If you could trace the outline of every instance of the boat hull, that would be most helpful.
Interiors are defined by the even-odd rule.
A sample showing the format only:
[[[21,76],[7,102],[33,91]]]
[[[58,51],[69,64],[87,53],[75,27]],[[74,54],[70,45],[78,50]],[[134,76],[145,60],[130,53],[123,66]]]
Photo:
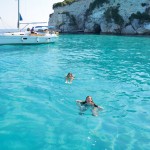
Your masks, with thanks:
[[[58,37],[54,35],[44,36],[38,36],[24,35],[20,36],[22,35],[17,36],[19,35],[0,35],[0,45],[12,44],[16,44],[14,45],[19,44],[44,44],[49,43],[56,42],[56,41]]]

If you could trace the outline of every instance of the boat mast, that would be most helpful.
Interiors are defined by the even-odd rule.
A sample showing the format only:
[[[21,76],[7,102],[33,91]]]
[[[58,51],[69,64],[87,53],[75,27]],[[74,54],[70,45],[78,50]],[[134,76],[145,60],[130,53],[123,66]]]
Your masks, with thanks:
[[[20,22],[19,24],[20,18],[20,11],[19,13],[20,9],[19,0],[18,1],[18,18],[17,27],[19,31],[20,29]]]

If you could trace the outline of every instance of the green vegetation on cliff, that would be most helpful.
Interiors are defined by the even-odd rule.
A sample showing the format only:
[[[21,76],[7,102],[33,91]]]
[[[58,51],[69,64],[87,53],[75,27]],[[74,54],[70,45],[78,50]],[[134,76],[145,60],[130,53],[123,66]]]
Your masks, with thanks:
[[[78,0],[64,0],[63,2],[59,2],[54,4],[53,7],[53,9],[58,7],[62,7],[68,5],[69,5],[77,1]]]
[[[60,14],[65,14],[70,20],[70,24],[68,25],[72,26],[76,26],[77,25],[76,18],[68,12],[63,12]]]
[[[137,19],[142,23],[146,22],[150,22],[150,15],[146,12],[141,13],[141,12],[138,11],[136,14],[134,12],[129,18],[129,20],[132,21],[135,19]]]
[[[109,7],[104,14],[105,17],[107,22],[112,22],[112,18],[113,19],[115,23],[121,26],[122,26],[124,22],[123,18],[119,13],[119,6],[117,7]]]
[[[103,3],[108,3],[110,1],[108,0],[95,0],[94,2],[90,4],[89,8],[87,9],[85,14],[87,18],[89,16],[95,8],[100,8],[98,7],[102,6]]]

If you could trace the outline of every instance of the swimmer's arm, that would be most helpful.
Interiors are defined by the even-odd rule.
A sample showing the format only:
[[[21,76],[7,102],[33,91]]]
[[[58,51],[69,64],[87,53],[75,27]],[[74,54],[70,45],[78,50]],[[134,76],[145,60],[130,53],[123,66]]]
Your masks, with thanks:
[[[81,102],[84,102],[81,100],[76,100],[77,105],[80,106],[81,106]]]
[[[100,110],[103,110],[104,108],[100,106],[98,106],[99,111]]]
[[[76,100],[76,103],[80,103],[84,101],[81,100]]]
[[[94,108],[98,108],[99,110],[103,110],[103,107],[99,106],[94,103],[94,105],[93,103]]]
[[[82,100],[76,100],[76,102],[82,102]]]

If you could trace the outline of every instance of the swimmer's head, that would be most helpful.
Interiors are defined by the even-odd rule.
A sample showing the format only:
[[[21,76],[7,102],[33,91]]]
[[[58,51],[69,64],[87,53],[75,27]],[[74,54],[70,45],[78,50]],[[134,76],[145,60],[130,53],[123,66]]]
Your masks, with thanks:
[[[68,73],[67,77],[73,77],[72,73]]]
[[[85,101],[88,103],[94,102],[93,101],[93,100],[91,96],[87,96]]]

